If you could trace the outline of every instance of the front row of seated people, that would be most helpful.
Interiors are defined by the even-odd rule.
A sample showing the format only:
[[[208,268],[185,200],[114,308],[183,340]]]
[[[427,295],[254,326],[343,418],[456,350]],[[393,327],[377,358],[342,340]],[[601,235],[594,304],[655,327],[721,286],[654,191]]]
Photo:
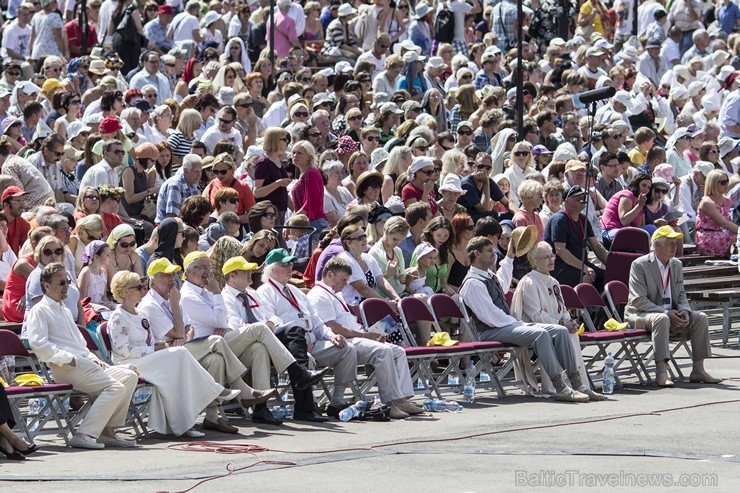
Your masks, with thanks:
[[[341,296],[353,269],[341,256],[332,259],[324,266],[322,280],[306,294],[290,283],[295,258],[282,248],[267,254],[262,284],[256,291],[249,288],[257,265],[237,256],[227,261],[221,270],[227,283],[221,292],[211,278],[209,258],[202,252],[193,252],[184,259],[184,272],[163,257],[148,266],[148,281],[129,271],[116,272],[110,287],[119,304],[108,323],[114,365],[109,365],[89,351],[66,303],[70,282],[62,262],[46,263],[38,276],[43,294],[30,311],[25,326],[30,348],[49,367],[56,382],[71,384],[76,390],[98,396],[71,440],[71,446],[98,449],[107,446],[132,447],[136,442],[115,433],[123,424],[140,375],[154,386],[148,425],[158,433],[199,437],[204,435],[193,427],[198,415],[205,409],[204,428],[235,434],[239,430],[218,416],[218,404],[239,397],[243,408],[253,407],[252,421],[280,425],[265,404],[277,391],[269,388],[270,365],[289,375],[295,401],[295,419],[316,422],[327,420],[317,410],[311,388],[332,367],[335,383],[327,415],[336,416],[346,407],[345,390],[356,377],[357,364],[373,364],[377,372],[380,400],[389,406],[392,419],[402,419],[423,410],[408,400],[414,393],[404,350],[363,329]],[[511,282],[514,253],[512,246],[496,271],[495,238],[475,237],[466,246],[471,267],[459,291],[481,339],[519,345],[536,351],[544,372],[555,388],[554,399],[577,402],[604,399],[588,385],[574,322],[566,311],[558,286],[548,273],[553,269],[553,253],[548,243],[538,243],[528,254],[534,270],[519,283],[510,309],[504,296]],[[719,383],[704,369],[703,361],[711,355],[706,314],[691,310],[684,291],[681,261],[675,259],[676,243],[682,235],[662,226],[653,235],[654,252],[635,260],[630,275],[630,294],[625,316],[636,327],[645,327],[651,334],[656,356],[656,379],[659,386],[673,386],[667,371],[669,335],[691,339],[694,366],[689,381],[697,383]],[[252,368],[252,384],[264,390],[254,390],[242,380],[248,366]],[[308,370],[310,356],[325,370]],[[185,280],[180,293],[175,277],[182,274]]]

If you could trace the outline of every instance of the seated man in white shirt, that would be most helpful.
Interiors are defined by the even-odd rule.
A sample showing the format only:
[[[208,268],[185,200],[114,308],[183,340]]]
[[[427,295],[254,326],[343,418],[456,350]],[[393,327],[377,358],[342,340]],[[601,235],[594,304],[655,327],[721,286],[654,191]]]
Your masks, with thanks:
[[[255,405],[263,404],[276,394],[276,390],[256,390],[249,387],[242,379],[247,370],[230,348],[223,337],[213,335],[193,340],[193,329],[191,325],[186,325],[180,301],[181,295],[176,286],[175,275],[182,269],[165,258],[159,258],[149,265],[147,273],[150,283],[150,289],[137,308],[149,320],[156,347],[184,346],[217,383],[242,391],[240,395],[245,397],[240,400],[242,406],[246,408]],[[215,401],[207,407],[203,425],[204,429],[210,429],[233,434],[238,433],[238,428],[227,423],[218,416],[218,402]],[[269,382],[264,387],[268,388]]]
[[[330,403],[335,408],[345,407],[344,394],[349,383],[356,379],[357,356],[354,346],[348,343],[342,335],[336,334],[322,322],[315,308],[303,292],[290,284],[295,256],[290,256],[286,249],[274,249],[266,256],[263,277],[264,283],[257,290],[265,305],[265,313],[274,318],[279,328],[276,332],[278,337],[294,356],[299,363],[307,365],[309,351],[319,365],[334,368],[334,386]],[[316,411],[311,392],[294,393],[295,403],[294,419],[316,422],[324,422],[328,420]]]
[[[273,332],[281,321],[274,317],[268,319],[261,312],[262,305],[256,292],[248,289],[252,283],[252,271],[259,269],[257,264],[247,262],[242,256],[228,259],[221,270],[226,280],[226,285],[222,291],[223,300],[227,310],[229,331],[224,336],[235,350],[241,350],[240,357],[244,363],[252,368],[252,382],[256,387],[269,386],[271,361],[279,375],[287,370],[290,379],[299,387],[306,389],[319,382],[328,369],[317,372],[308,370],[299,363]],[[251,419],[256,422],[279,425],[283,422],[274,417],[266,405],[262,403],[254,406]]]
[[[381,335],[365,331],[351,312],[342,297],[342,291],[352,273],[352,268],[347,261],[339,257],[333,257],[324,267],[321,280],[316,283],[307,296],[321,319],[334,333],[343,335],[356,351],[359,365],[369,364],[374,365],[378,380],[377,384],[381,401],[389,406],[391,419],[404,419],[410,415],[424,413],[423,409],[408,400],[414,392],[405,351],[399,346],[385,342]],[[327,415],[338,417],[340,409],[330,406],[327,410]]]
[[[44,296],[28,313],[28,339],[31,349],[40,360],[48,365],[56,382],[72,385],[75,390],[97,397],[70,442],[71,447],[91,449],[103,449],[106,445],[118,447],[135,447],[137,442],[116,436],[116,428],[124,426],[130,401],[138,382],[138,376],[134,371],[118,366],[110,366],[90,352],[69,310],[64,304],[70,282],[63,263],[52,263],[43,268],[40,279]]]
[[[555,400],[571,402],[589,402],[589,396],[579,391],[585,388],[580,376],[574,351],[569,339],[568,329],[562,326],[536,323],[525,323],[512,316],[505,299],[512,278],[515,241],[510,242],[507,255],[500,263],[498,272],[493,274],[491,270],[495,265],[496,257],[492,241],[485,237],[473,237],[466,248],[471,263],[470,268],[461,286],[460,295],[472,319],[481,340],[507,343],[535,349],[544,370],[550,378],[556,390]],[[567,376],[573,388],[566,383],[563,373],[563,366],[566,370]],[[516,253],[523,255],[526,251]]]

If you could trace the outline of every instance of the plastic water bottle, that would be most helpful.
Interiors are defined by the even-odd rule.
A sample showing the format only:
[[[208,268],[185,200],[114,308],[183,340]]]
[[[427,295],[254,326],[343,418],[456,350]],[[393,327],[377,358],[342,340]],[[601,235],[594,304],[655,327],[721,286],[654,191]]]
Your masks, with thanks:
[[[466,381],[463,390],[463,401],[466,403],[473,403],[475,398],[475,388],[476,384],[475,379],[473,362],[471,360],[466,377]]]
[[[28,403],[29,411],[29,415],[33,416],[37,416],[40,418],[30,427],[30,431],[35,431],[44,422],[44,418],[39,415],[46,404],[46,399],[40,398],[32,398],[34,399],[29,399]]]
[[[491,378],[488,372],[481,372],[479,375],[479,379],[481,383],[486,383],[491,381]]]
[[[416,382],[416,389],[422,390],[425,389],[425,385],[422,379],[420,377]]]
[[[456,386],[460,384],[459,378],[457,374],[455,373],[450,373],[448,376],[448,385],[452,386]]]
[[[464,409],[461,405],[454,401],[447,401],[439,399],[429,399],[422,404],[423,408],[427,411],[434,412],[458,412]]]
[[[132,397],[132,403],[136,405],[142,404],[148,400],[151,396],[153,392],[151,388],[147,387],[138,388],[134,393]]]
[[[285,419],[293,419],[294,410],[294,406],[292,405],[289,405],[285,406],[285,408],[286,412],[284,420]]]
[[[357,416],[366,409],[367,405],[366,401],[357,401],[356,403],[342,410],[339,414],[339,419],[344,422],[349,421]]]
[[[602,394],[609,395],[613,394],[614,386],[615,382],[614,369],[614,359],[611,352],[608,352],[607,358],[604,361],[603,375],[602,386]]]
[[[287,409],[283,406],[277,406],[277,407],[272,408],[271,413],[275,419],[284,420],[287,414]]]

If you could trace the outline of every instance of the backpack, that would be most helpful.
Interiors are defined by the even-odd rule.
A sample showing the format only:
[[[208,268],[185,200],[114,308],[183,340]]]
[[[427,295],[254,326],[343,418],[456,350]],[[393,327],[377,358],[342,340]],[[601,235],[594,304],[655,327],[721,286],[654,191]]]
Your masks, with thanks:
[[[440,43],[452,43],[455,31],[455,18],[454,13],[450,7],[449,3],[445,3],[436,18],[434,28],[434,39]]]
[[[141,37],[137,30],[135,23],[132,17],[132,13],[136,6],[129,6],[125,11],[120,21],[115,28],[115,33],[120,35],[122,42],[137,44],[141,43]]]

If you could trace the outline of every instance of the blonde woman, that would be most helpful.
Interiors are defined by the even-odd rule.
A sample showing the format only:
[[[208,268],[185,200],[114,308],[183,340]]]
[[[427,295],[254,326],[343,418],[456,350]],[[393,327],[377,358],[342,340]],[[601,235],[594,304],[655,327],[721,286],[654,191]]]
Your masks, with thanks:
[[[189,153],[193,143],[196,139],[196,133],[200,128],[203,122],[200,112],[194,109],[188,108],[183,111],[180,117],[176,130],[171,133],[167,139],[167,143],[170,147],[172,151],[172,164],[180,165],[184,156]]]
[[[443,182],[447,174],[452,173],[456,175],[461,179],[471,173],[467,165],[467,156],[461,151],[457,149],[451,149],[444,152],[441,158],[442,164],[442,169],[440,177],[440,182]]]
[[[384,176],[384,180],[381,189],[382,202],[385,204],[394,193],[396,181],[401,174],[406,173],[413,160],[413,155],[410,148],[406,146],[396,146],[391,151],[382,172]]]
[[[287,131],[280,127],[270,127],[265,130],[263,148],[265,155],[254,164],[254,195],[257,200],[268,200],[278,209],[277,225],[284,225],[285,213],[288,208],[290,199],[287,188],[292,182],[281,162],[281,154],[286,153],[290,141],[290,137]]]
[[[70,250],[74,255],[75,259],[75,268],[76,274],[79,274],[83,266],[82,256],[84,249],[91,241],[101,239],[104,229],[104,225],[102,217],[97,214],[90,214],[77,221],[75,232],[70,238],[68,246]]]
[[[707,175],[704,190],[704,195],[697,208],[695,243],[700,254],[705,255],[728,256],[730,247],[735,240],[738,232],[738,226],[729,219],[729,212],[732,204],[730,199],[726,197],[729,187],[729,178],[723,170],[713,170]]]
[[[294,165],[300,170],[300,177],[291,190],[291,195],[294,206],[295,214],[305,214],[308,218],[311,226],[319,232],[328,227],[329,223],[324,208],[324,182],[320,171],[316,168],[317,160],[315,149],[311,143],[304,140],[294,144],[292,150]]]
[[[512,147],[511,154],[510,165],[504,172],[504,176],[509,180],[510,188],[510,199],[518,209],[521,205],[521,200],[518,194],[519,187],[525,180],[527,175],[535,172],[534,161],[534,157],[532,153],[532,147],[530,143],[526,141],[519,141]]]

